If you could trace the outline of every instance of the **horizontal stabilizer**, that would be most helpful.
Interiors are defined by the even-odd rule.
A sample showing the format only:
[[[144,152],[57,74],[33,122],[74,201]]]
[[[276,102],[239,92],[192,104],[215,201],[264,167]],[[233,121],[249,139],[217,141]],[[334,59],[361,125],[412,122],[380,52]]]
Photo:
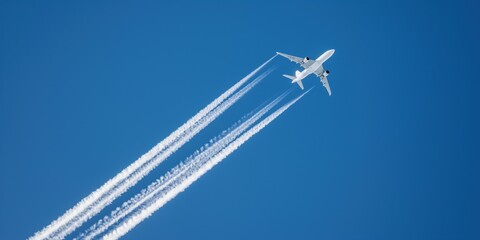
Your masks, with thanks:
[[[283,76],[292,80],[294,80],[296,77],[290,75],[284,74],[283,75]]]
[[[293,76],[285,74],[283,74],[283,76],[292,80],[292,83],[296,82],[303,91],[304,87],[302,82],[301,81],[301,80],[296,81],[297,77]],[[296,74],[298,77],[298,72],[297,70]]]
[[[304,87],[303,84],[301,80],[300,80],[296,82],[303,91]]]

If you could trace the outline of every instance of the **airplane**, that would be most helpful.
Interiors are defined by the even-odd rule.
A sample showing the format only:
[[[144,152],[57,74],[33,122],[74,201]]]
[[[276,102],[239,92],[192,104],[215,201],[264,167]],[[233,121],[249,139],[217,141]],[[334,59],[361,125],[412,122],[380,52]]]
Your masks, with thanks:
[[[301,65],[305,69],[301,72],[297,70],[295,73],[295,76],[292,76],[284,74],[283,76],[292,80],[292,83],[297,83],[303,91],[304,87],[302,81],[304,78],[313,73],[318,77],[319,77],[321,82],[326,89],[330,97],[331,95],[331,90],[327,78],[330,72],[329,70],[324,70],[323,63],[327,60],[333,55],[335,51],[334,49],[330,49],[314,60],[309,59],[309,57],[302,58],[286,54],[279,52],[276,53],[288,59]]]

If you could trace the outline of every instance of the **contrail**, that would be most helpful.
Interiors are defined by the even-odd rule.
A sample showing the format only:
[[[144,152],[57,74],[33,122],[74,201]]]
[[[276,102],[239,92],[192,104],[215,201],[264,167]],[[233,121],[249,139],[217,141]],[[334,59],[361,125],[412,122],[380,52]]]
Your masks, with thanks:
[[[121,219],[129,214],[139,206],[155,197],[158,192],[164,190],[164,186],[168,186],[172,182],[176,180],[178,176],[188,170],[193,165],[206,160],[203,159],[209,159],[225,147],[257,121],[281,101],[285,97],[292,91],[289,90],[275,99],[252,115],[249,118],[239,125],[236,124],[227,130],[228,134],[223,133],[223,134],[210,140],[211,145],[206,144],[207,148],[201,147],[202,152],[193,155],[189,157],[183,162],[176,166],[162,177],[158,179],[129,200],[125,202],[108,216],[104,217],[91,227],[85,232],[81,234],[78,238],[88,239],[92,239],[99,235]],[[216,141],[217,138],[221,140]]]
[[[140,167],[127,178],[119,183],[115,186],[101,198],[90,206],[90,208],[81,213],[76,217],[62,229],[55,233],[58,238],[63,238],[96,214],[101,211],[104,207],[108,205],[115,199],[139,181],[157,166],[192,138],[205,127],[231,106],[250,90],[272,71],[268,70],[222,103],[197,122],[192,128],[186,130],[181,137],[180,137],[164,150],[159,153],[151,160]]]
[[[311,90],[309,90],[300,96],[283,106],[260,122],[243,134],[230,144],[223,149],[217,154],[203,163],[186,172],[183,176],[166,188],[162,194],[159,194],[157,198],[153,199],[132,214],[124,220],[117,226],[103,237],[103,239],[117,239],[127,233],[141,222],[150,216],[156,211],[177,195],[182,192],[203,175],[237,149],[254,135],[260,131],[279,116],[291,106]]]
[[[153,162],[137,176],[142,176],[162,162],[165,158],[169,156],[173,151],[166,154],[160,154],[168,151],[169,147],[176,142],[180,142],[186,136],[190,138],[200,131],[237,101],[269,73],[263,74],[242,89],[240,89],[246,82],[257,73],[275,57],[275,55],[252,72],[238,82],[200,111],[180,127],[146,153],[99,188],[83,199],[72,208],[67,211],[61,216],[43,229],[28,239],[61,239],[73,231],[84,222],[97,213],[139,180],[133,181],[129,181],[130,176],[141,169],[141,167],[151,161]],[[174,149],[181,147],[185,142],[175,145]],[[122,188],[117,186],[122,183]],[[163,157],[158,157],[158,155],[163,155]],[[241,90],[234,94],[239,89]]]
[[[96,214],[101,211],[104,207],[108,205],[115,199],[139,181],[162,162],[197,134],[202,129],[210,123],[248,92],[266,76],[272,71],[270,70],[262,74],[253,81],[247,85],[210,112],[202,119],[198,122],[192,128],[187,130],[180,138],[158,154],[152,159],[139,168],[126,179],[114,186],[112,190],[106,193],[104,197],[93,203],[90,208],[81,213],[56,234],[59,238],[63,238]]]

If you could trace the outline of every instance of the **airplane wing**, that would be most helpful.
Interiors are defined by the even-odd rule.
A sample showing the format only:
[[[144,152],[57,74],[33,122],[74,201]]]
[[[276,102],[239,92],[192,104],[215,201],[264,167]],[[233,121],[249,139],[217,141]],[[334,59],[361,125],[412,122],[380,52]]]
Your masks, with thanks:
[[[329,85],[328,80],[326,76],[320,76],[320,80],[323,85],[326,89],[329,95],[330,97],[331,95],[331,90]]]
[[[277,54],[286,58],[293,62],[295,62],[302,66],[303,68],[307,68],[312,65],[312,64],[316,61],[308,59],[308,57],[304,58],[294,56],[279,52],[277,52]]]
[[[322,64],[315,72],[314,72],[317,77],[319,77],[321,82],[326,89],[329,95],[330,97],[331,95],[331,90],[328,81],[327,77],[323,75],[324,69]]]

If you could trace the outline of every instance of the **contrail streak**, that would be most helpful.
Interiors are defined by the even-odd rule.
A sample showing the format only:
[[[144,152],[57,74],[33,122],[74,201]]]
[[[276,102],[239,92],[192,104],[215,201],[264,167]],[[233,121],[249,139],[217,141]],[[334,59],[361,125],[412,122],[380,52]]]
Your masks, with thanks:
[[[115,199],[139,181],[162,162],[197,134],[202,129],[210,123],[237,101],[263,79],[267,75],[271,72],[269,70],[258,77],[225,101],[216,108],[210,112],[194,126],[186,131],[182,137],[175,141],[163,151],[161,152],[152,159],[138,169],[127,178],[119,183],[110,191],[106,193],[104,197],[93,203],[90,208],[83,212],[73,219],[72,223],[67,225],[61,232],[57,233],[58,237],[63,238],[68,234],[72,232],[86,221],[95,215],[108,205]]]
[[[217,137],[221,140],[215,141],[216,137],[208,142],[213,143],[213,144],[204,149],[204,147],[201,148],[202,152],[191,156],[168,172],[162,177],[157,180],[144,189],[138,194],[122,204],[122,205],[111,213],[109,217],[105,217],[100,220],[84,233],[79,236],[79,238],[88,239],[92,239],[99,235],[121,219],[129,214],[139,206],[155,197],[158,192],[164,190],[164,186],[168,186],[172,182],[176,180],[178,176],[188,170],[193,165],[197,163],[202,162],[212,157],[225,147],[262,117],[282,100],[282,99],[291,92],[289,90],[272,101],[254,114],[249,118],[239,125],[236,124],[227,130],[228,134]]]
[[[205,127],[237,101],[250,90],[271,71],[263,74],[240,90],[235,94],[235,92],[274,58],[275,56],[268,60],[229,89],[200,111],[180,127],[146,153],[99,188],[86,197],[49,225],[28,239],[62,239],[110,203],[138,181],[182,145]],[[131,175],[137,173],[132,182],[130,180]]]
[[[141,222],[150,216],[156,211],[177,195],[182,192],[203,175],[237,149],[244,143],[274,120],[301,98],[310,91],[308,91],[290,102],[286,104],[270,115],[243,134],[230,144],[220,151],[220,152],[204,162],[194,167],[178,178],[178,180],[172,183],[160,194],[156,198],[151,200],[124,220],[115,228],[103,237],[103,239],[117,239],[127,233]]]

